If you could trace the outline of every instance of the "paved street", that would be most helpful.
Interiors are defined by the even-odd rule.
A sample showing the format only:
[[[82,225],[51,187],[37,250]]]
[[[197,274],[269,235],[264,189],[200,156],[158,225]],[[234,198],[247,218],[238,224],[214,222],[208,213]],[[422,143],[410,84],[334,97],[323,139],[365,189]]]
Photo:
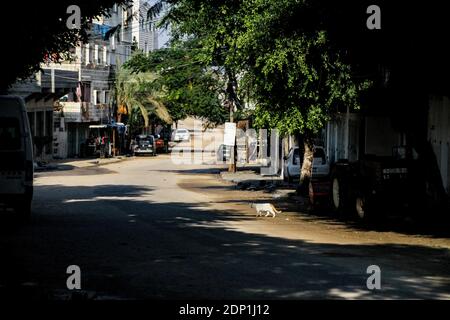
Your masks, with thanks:
[[[450,242],[448,238],[423,235],[412,236],[404,232],[386,231],[366,231],[326,217],[285,211],[274,218],[256,217],[249,204],[254,200],[272,199],[272,195],[259,191],[237,191],[232,184],[219,180],[220,165],[173,165],[168,155],[160,155],[155,158],[133,158],[100,166],[86,166],[67,165],[58,170],[36,173],[32,221],[24,226],[14,225],[9,212],[1,212],[0,246],[2,254],[0,268],[0,296],[63,299],[68,298],[66,267],[77,264],[81,269],[81,288],[90,298],[105,299],[166,298],[233,299],[246,298],[259,299],[362,298],[450,298]],[[366,267],[377,264],[381,269],[381,290],[369,291],[366,286]]]

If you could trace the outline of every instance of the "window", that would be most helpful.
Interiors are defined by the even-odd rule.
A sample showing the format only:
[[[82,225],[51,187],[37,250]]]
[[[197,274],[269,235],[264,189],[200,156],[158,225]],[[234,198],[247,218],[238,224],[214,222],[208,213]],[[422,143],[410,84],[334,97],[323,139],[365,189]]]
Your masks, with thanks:
[[[98,104],[98,92],[97,90],[93,90],[93,102],[94,104]]]
[[[82,85],[82,94],[81,101],[84,102],[91,102],[91,88],[90,83],[83,82]]]
[[[298,149],[294,149],[293,160],[293,165],[299,165],[301,164],[300,153],[299,149],[297,148]]]
[[[105,91],[105,96],[104,103],[109,104],[110,100],[110,95],[109,91]]]
[[[97,63],[100,65],[103,64],[103,47],[98,47],[98,59]]]
[[[314,153],[313,157],[317,159],[321,159],[322,163],[322,164],[326,164],[326,157],[324,149],[320,148],[316,148],[314,152]]]
[[[86,44],[84,52],[85,52],[85,61],[86,65],[90,63],[90,51],[89,44]]]
[[[0,150],[16,150],[21,148],[20,130],[20,126],[18,118],[0,117]]]
[[[98,45],[95,45],[94,48],[94,59],[95,63],[99,63],[99,50]]]
[[[108,56],[107,47],[105,46],[103,46],[103,62],[105,65],[109,65]]]
[[[89,59],[87,63],[90,64],[88,63],[93,63],[95,62],[94,57],[95,59],[94,52],[94,47],[91,47],[90,45],[89,52]]]

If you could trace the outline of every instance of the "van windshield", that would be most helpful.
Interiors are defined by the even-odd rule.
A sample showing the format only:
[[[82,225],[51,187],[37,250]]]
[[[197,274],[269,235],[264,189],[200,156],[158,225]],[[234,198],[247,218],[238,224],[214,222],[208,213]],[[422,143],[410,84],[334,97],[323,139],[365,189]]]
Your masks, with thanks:
[[[0,117],[0,151],[11,150],[16,150],[21,148],[20,130],[20,126],[18,118],[4,117]]]
[[[153,142],[153,137],[151,136],[147,136],[149,137],[140,137],[138,141],[138,142],[140,145],[144,145],[153,144],[154,140]]]
[[[315,149],[314,154],[314,158],[319,158],[324,159],[326,158],[324,150],[320,148],[316,148],[318,149]]]
[[[293,157],[293,165],[301,165],[302,156],[301,158],[300,153],[300,151],[297,147],[295,150],[294,148]]]

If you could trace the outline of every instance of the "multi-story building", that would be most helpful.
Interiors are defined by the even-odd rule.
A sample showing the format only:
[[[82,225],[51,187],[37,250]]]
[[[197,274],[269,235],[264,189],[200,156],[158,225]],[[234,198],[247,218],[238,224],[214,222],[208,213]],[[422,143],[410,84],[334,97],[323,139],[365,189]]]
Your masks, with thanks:
[[[102,17],[94,21],[90,34],[90,42],[79,45],[74,51],[74,60],[70,62],[61,64],[70,69],[75,67],[78,72],[76,86],[71,86],[69,92],[58,101],[54,114],[54,156],[61,158],[79,156],[83,152],[81,147],[89,135],[89,126],[93,124],[107,124],[111,123],[113,112],[113,87],[116,70],[131,57],[133,50],[139,49],[146,53],[153,50],[157,49],[157,32],[152,21],[146,18],[149,5],[146,1],[134,0],[132,6],[122,6],[114,5],[108,17]]]
[[[109,17],[102,17],[93,22],[88,43],[82,43],[72,50],[72,60],[59,63],[42,63],[40,71],[28,81],[17,83],[10,89],[9,94],[22,96],[25,100],[31,125],[35,151],[35,160],[40,161],[49,161],[54,157],[61,158],[81,156],[82,146],[89,134],[89,126],[93,124],[108,124],[112,122],[113,106],[113,90],[115,74],[118,68],[131,57],[133,50],[138,49],[145,53],[149,52],[158,48],[158,32],[155,27],[155,23],[147,18],[147,12],[150,7],[149,0],[134,0],[131,6],[117,5],[112,6]]]

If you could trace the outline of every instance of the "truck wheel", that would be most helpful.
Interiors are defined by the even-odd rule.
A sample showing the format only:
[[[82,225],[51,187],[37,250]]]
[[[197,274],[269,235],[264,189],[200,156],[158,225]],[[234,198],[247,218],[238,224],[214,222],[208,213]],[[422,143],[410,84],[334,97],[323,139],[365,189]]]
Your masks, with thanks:
[[[372,199],[368,199],[367,195],[360,194],[355,197],[355,206],[356,218],[361,222],[370,224],[375,223],[382,222],[385,217],[385,212],[379,208],[376,204]]]
[[[361,195],[360,195],[356,197],[355,203],[355,207],[357,215],[357,217],[361,220],[367,220],[367,211],[366,200],[365,196]]]
[[[315,203],[314,190],[312,182],[310,180],[309,185],[309,201],[310,205],[314,206]]]
[[[337,176],[333,176],[335,177],[332,177],[331,194],[332,206],[335,212],[339,213],[340,214],[344,213],[345,211],[348,207],[348,195],[347,195],[345,183],[343,178]]]

